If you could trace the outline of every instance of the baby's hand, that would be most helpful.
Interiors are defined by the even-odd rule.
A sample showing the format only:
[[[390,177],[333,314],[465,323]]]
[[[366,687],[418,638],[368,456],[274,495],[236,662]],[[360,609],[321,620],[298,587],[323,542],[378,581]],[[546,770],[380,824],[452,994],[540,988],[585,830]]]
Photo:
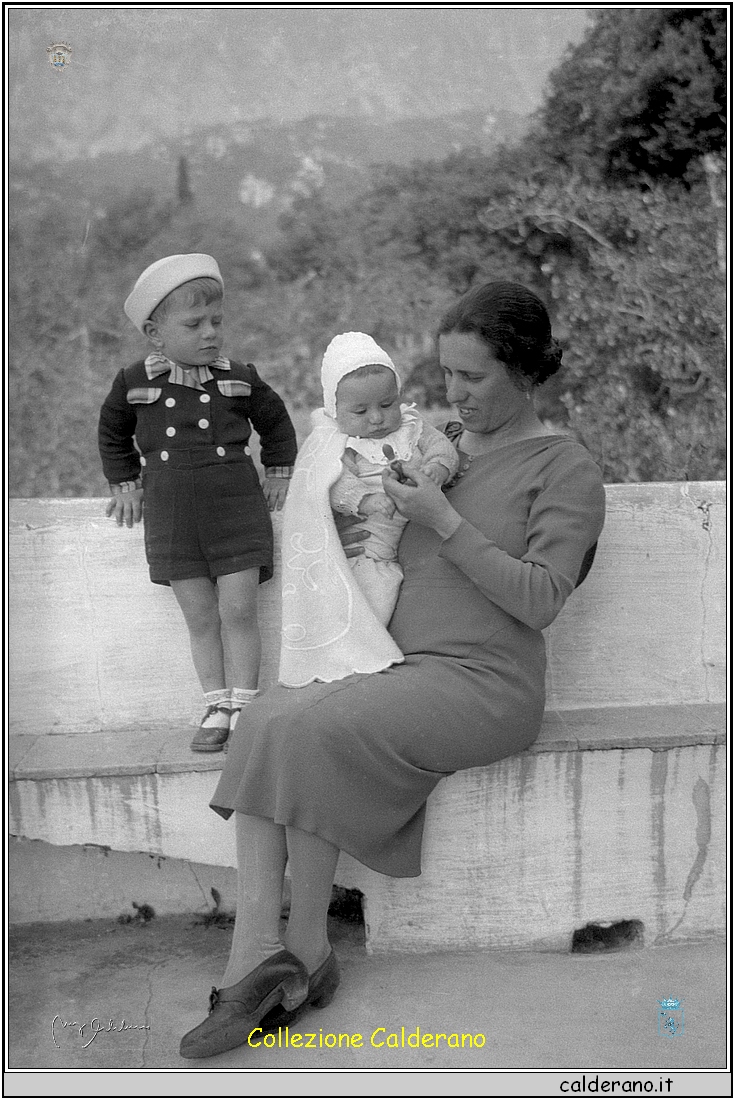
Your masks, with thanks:
[[[369,494],[362,498],[359,507],[359,512],[365,515],[378,514],[383,514],[388,518],[392,518],[396,510],[395,506],[384,494],[378,493],[373,494]]]
[[[432,481],[438,486],[441,487],[449,477],[449,471],[443,464],[435,463],[427,466],[422,472]]]

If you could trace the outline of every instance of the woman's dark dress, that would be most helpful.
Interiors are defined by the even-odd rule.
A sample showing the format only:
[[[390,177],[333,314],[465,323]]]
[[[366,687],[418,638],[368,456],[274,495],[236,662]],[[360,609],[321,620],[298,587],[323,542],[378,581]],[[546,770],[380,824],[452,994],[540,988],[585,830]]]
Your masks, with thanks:
[[[225,767],[210,805],[225,817],[235,810],[315,833],[379,872],[398,877],[418,876],[426,798],[441,778],[458,770],[486,765],[527,748],[538,736],[544,707],[545,647],[541,630],[551,623],[578,581],[586,553],[596,542],[604,521],[604,492],[599,468],[582,446],[563,436],[546,436],[510,443],[463,463],[466,471],[446,495],[464,520],[452,537],[442,541],[435,532],[413,521],[407,526],[399,550],[405,576],[390,629],[407,660],[383,672],[295,689],[273,688],[246,709],[232,739]]]

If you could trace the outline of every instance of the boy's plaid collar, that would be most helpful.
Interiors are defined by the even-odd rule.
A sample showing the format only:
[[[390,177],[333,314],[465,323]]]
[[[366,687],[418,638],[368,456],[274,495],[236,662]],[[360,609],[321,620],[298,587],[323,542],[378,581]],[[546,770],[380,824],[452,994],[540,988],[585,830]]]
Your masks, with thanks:
[[[209,365],[194,367],[186,371],[161,353],[151,353],[145,360],[145,368],[148,379],[152,380],[162,374],[169,373],[168,382],[197,389],[203,389],[203,383],[213,380],[214,377],[209,367],[225,370],[231,370],[230,361],[225,357],[220,355]]]

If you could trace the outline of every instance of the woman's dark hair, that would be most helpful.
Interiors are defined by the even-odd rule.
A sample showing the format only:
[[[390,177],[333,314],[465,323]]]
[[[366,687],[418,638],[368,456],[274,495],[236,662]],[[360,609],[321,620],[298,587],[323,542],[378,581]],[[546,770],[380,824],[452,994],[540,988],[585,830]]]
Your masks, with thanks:
[[[552,336],[549,315],[542,301],[524,286],[512,282],[496,281],[486,283],[471,290],[446,312],[439,326],[438,335],[461,334],[472,334],[484,342],[497,359],[504,363],[521,388],[542,384],[561,367],[562,349]]]

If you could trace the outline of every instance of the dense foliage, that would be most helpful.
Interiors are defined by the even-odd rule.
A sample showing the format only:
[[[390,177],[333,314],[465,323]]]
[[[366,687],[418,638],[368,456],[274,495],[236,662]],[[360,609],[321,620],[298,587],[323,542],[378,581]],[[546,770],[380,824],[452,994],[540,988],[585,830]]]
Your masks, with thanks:
[[[228,219],[202,215],[183,162],[168,197],[141,190],[82,219],[53,198],[23,207],[11,224],[9,367],[10,410],[9,477],[13,496],[97,495],[105,492],[94,441],[99,406],[117,368],[144,355],[145,344],[122,315],[121,303],[143,266],[171,252],[206,251],[218,256],[227,284],[227,351],[255,363],[291,406],[300,429],[319,399],[318,365],[330,336],[353,327],[370,332],[393,353],[407,380],[406,394],[429,410],[443,401],[432,336],[439,315],[460,292],[487,278],[512,278],[531,286],[548,304],[565,353],[563,371],[538,393],[541,416],[579,436],[601,464],[607,481],[705,479],[725,477],[725,334],[724,9],[686,9],[600,9],[588,34],[552,76],[547,100],[525,142],[487,154],[464,149],[444,161],[417,162],[410,167],[382,166],[364,193],[337,205],[316,188],[301,195],[283,220],[281,235],[262,256]]]
[[[642,177],[684,179],[690,170],[696,178],[701,175],[700,158],[707,153],[726,151],[727,9],[691,8],[638,8],[622,13],[614,8],[598,12],[587,35],[550,77],[550,89],[541,117],[540,137],[547,153],[570,167],[581,162],[608,178],[635,182]]]
[[[518,253],[536,257],[543,283],[536,286],[550,304],[557,334],[565,348],[563,376],[555,383],[555,396],[566,408],[565,422],[592,451],[610,481],[705,479],[725,476],[725,310],[723,273],[718,266],[718,243],[724,230],[723,211],[712,202],[705,186],[689,191],[661,187],[607,189],[578,177],[552,179],[518,181],[512,193],[493,203],[482,216],[486,227]],[[560,419],[557,410],[550,409],[551,419]]]

